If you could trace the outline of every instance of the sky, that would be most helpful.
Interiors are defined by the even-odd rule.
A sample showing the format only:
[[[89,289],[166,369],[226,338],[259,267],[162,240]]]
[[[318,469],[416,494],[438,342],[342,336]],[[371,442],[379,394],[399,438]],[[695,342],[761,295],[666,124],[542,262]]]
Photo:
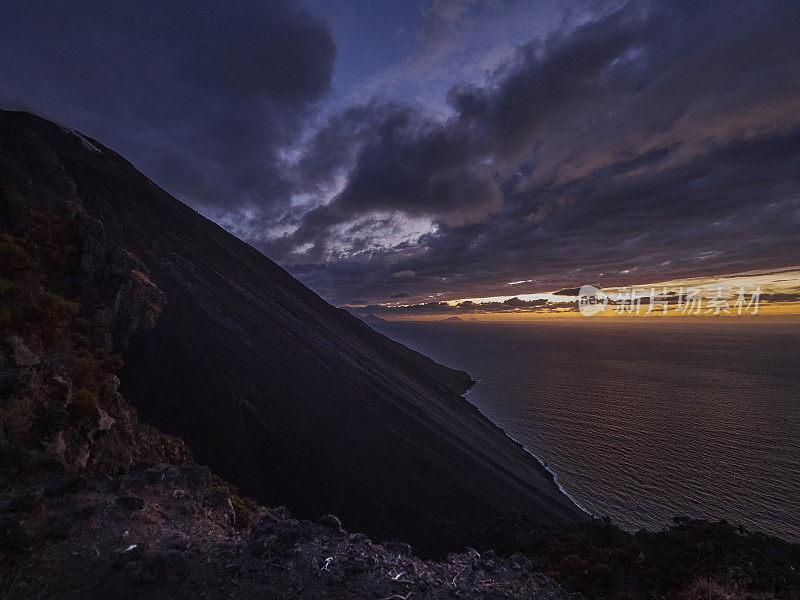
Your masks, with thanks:
[[[47,114],[112,147],[169,192],[265,253],[334,304],[352,306],[395,306],[409,314],[409,307],[484,298],[533,300],[539,295],[590,283],[602,288],[789,272],[782,282],[767,281],[767,293],[800,293],[800,7],[796,0],[654,1],[527,0],[349,0],[190,2],[33,0],[0,8],[0,106]]]

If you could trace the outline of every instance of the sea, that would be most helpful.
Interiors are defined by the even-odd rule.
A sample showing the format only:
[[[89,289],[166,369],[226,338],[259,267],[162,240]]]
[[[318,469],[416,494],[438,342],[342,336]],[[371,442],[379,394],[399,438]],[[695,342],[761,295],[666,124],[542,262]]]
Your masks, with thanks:
[[[583,509],[596,516],[608,516],[625,530],[661,529],[678,516],[726,521],[792,541],[800,541],[800,325],[795,322],[740,321],[735,318],[713,320],[624,318],[602,321],[589,318],[522,322],[384,322],[372,327],[450,367],[466,370],[477,382],[465,397],[525,447],[556,475],[560,487]]]

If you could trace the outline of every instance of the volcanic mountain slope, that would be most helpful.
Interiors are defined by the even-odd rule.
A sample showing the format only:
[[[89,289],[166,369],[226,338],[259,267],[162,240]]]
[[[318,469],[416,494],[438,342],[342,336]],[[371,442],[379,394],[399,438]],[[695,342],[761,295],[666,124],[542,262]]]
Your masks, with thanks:
[[[460,396],[472,383],[466,374],[448,369],[376,332],[354,316],[325,302],[269,259],[160,189],[121,157],[97,142],[51,122],[25,113],[0,111],[0,216],[10,233],[26,225],[29,215],[71,215],[79,221],[80,270],[63,276],[82,296],[81,306],[90,305],[108,319],[107,351],[125,350],[121,390],[144,419],[169,434],[181,435],[202,463],[237,485],[241,491],[269,505],[286,504],[299,516],[314,517],[333,511],[349,527],[380,539],[399,538],[433,555],[482,543],[497,517],[522,514],[541,521],[581,520],[586,517],[561,493],[546,470]],[[110,305],[98,291],[112,282],[118,287],[121,272],[132,273]],[[140,321],[152,321],[150,330],[131,335]]]

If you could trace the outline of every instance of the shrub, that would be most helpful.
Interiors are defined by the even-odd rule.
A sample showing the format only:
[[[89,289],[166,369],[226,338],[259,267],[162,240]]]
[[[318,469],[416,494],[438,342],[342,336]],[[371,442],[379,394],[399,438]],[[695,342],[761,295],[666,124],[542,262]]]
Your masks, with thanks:
[[[744,600],[749,596],[733,585],[723,585],[716,581],[709,578],[699,578],[680,592],[680,598],[683,600]],[[758,596],[764,598],[768,598],[765,596]]]
[[[220,477],[212,473],[212,491],[226,494],[230,496],[235,515],[235,526],[240,529],[245,529],[251,526],[258,518],[258,504],[252,499],[247,497],[243,498],[239,496],[235,487]]]
[[[5,299],[12,295],[16,291],[16,287],[14,283],[9,280],[5,279],[4,277],[0,277],[0,298]]]
[[[104,369],[111,373],[116,373],[120,371],[123,366],[123,361],[121,355],[116,354],[106,358],[103,362],[102,365]]]
[[[79,388],[73,394],[72,401],[69,406],[70,414],[76,419],[87,419],[96,415],[99,409],[98,394],[86,388]]]
[[[233,493],[231,499],[235,514],[235,526],[240,529],[244,529],[248,528],[254,524],[258,517],[258,504],[250,498],[243,498]]]
[[[39,296],[39,319],[42,325],[43,333],[49,337],[53,337],[63,335],[70,326],[72,319],[78,314],[78,304],[59,295],[45,292]]]
[[[84,335],[80,333],[71,333],[71,341],[73,345],[76,349],[87,349],[89,346],[89,342],[88,338]]]
[[[99,390],[108,378],[108,373],[103,367],[102,362],[90,352],[84,348],[77,348],[75,354],[72,376],[75,387],[82,387],[95,390]]]
[[[19,242],[19,241],[10,235],[4,234],[0,239],[0,275],[11,280],[15,279],[20,275],[26,272],[31,272],[36,270],[37,264],[31,256]]]
[[[102,402],[105,403],[109,401],[117,390],[119,381],[115,376],[108,376],[103,382],[100,387],[99,392],[99,396]]]
[[[8,306],[0,304],[0,334],[6,334],[10,332],[12,328],[13,322],[13,317],[11,312]]]
[[[24,372],[20,378],[15,392],[0,404],[0,428],[4,437],[19,442],[24,441],[28,436],[30,427],[34,420],[37,410],[47,403],[51,390],[47,384],[44,375],[35,368]]]

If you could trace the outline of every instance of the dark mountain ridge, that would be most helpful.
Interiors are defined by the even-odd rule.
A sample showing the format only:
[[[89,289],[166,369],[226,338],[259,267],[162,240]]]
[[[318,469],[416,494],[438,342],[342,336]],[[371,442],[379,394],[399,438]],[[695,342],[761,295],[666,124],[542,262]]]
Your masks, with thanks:
[[[356,315],[367,324],[376,324],[385,322],[387,320],[370,313],[365,315]]]
[[[98,299],[94,308],[108,318],[107,350],[125,352],[121,391],[137,407],[143,419],[170,434],[181,435],[202,462],[262,502],[273,505],[285,503],[302,516],[314,517],[333,511],[349,526],[381,539],[400,538],[434,555],[483,542],[496,518],[517,513],[539,521],[583,520],[585,516],[558,490],[548,472],[460,395],[473,383],[465,373],[446,368],[376,332],[357,318],[328,304],[270,260],[160,189],[120,156],[95,141],[27,113],[0,111],[0,213],[9,231],[21,226],[27,212],[78,215],[81,226],[81,272],[64,275],[64,283],[90,301],[101,287],[128,275],[112,304]],[[145,331],[133,326],[141,320],[153,326]]]

